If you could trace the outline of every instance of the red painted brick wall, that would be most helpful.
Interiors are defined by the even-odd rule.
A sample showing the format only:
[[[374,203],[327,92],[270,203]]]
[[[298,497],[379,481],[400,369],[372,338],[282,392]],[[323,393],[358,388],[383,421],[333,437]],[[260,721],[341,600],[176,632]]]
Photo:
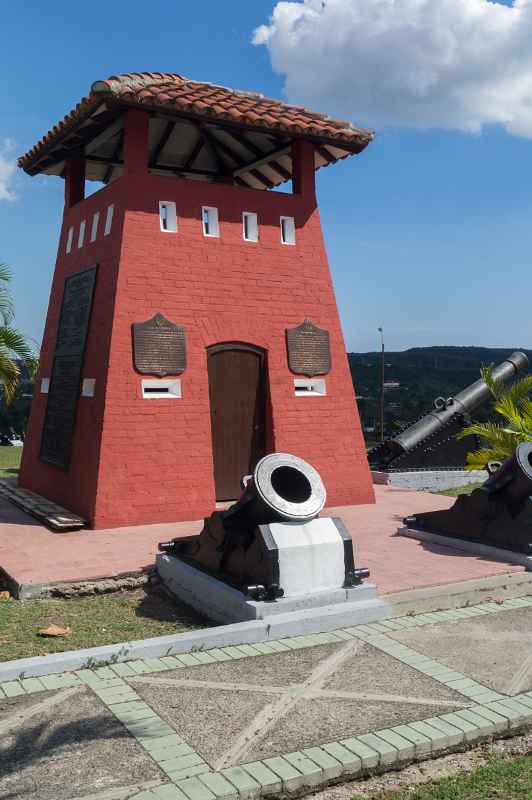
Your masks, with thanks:
[[[268,390],[271,404],[270,450],[291,452],[311,462],[323,476],[331,506],[375,501],[318,215],[312,191],[294,195],[147,175],[133,171],[112,185],[66,211],[43,345],[41,376],[50,376],[64,278],[70,273],[100,263],[83,376],[96,378],[96,397],[80,398],[71,469],[67,474],[39,461],[38,456],[46,396],[36,392],[20,478],[21,485],[47,496],[87,517],[95,528],[198,518],[213,511],[214,503],[206,347],[220,342],[240,341],[266,349]],[[188,367],[181,377],[183,399],[141,399],[141,377],[133,367],[131,325],[158,312],[187,328]],[[301,323],[305,317],[331,333],[332,370],[326,377],[327,397],[296,397],[286,354],[285,329]],[[174,201],[177,207],[178,233],[160,232],[158,201]],[[201,221],[202,204],[219,208],[220,238],[203,237]],[[242,211],[258,212],[260,242],[242,241]],[[297,246],[281,244],[279,216],[295,216]],[[111,235],[102,237],[107,204],[116,204]],[[100,210],[100,228],[96,243],[89,243],[92,212]],[[68,226],[76,231],[71,255],[64,254]],[[80,219],[86,219],[85,245],[76,248]]]

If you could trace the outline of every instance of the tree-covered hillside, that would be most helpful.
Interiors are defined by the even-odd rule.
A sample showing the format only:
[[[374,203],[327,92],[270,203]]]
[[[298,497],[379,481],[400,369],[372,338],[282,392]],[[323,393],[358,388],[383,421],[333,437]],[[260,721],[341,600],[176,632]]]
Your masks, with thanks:
[[[513,351],[508,348],[458,347],[440,346],[436,347],[414,348],[401,352],[390,352],[385,354],[385,381],[400,383],[400,387],[385,389],[385,422],[387,433],[391,434],[398,423],[405,423],[414,420],[431,409],[434,399],[439,396],[450,397],[479,378],[479,370],[482,365],[499,364]],[[348,358],[364,427],[373,428],[379,417],[380,376],[381,353],[377,352],[364,353],[349,353]],[[488,405],[474,414],[476,419],[487,419],[490,409]],[[527,353],[532,365],[532,351],[523,350]]]

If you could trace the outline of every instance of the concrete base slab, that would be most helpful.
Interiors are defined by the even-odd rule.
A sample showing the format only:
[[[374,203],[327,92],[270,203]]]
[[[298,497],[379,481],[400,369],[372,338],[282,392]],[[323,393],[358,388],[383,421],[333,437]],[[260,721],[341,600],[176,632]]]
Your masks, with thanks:
[[[402,528],[397,531],[399,535],[418,540],[427,543],[446,546],[447,547],[479,555],[487,559],[504,562],[523,566],[528,571],[532,571],[532,556],[493,546],[470,540],[457,538],[420,530],[408,528]]]
[[[521,571],[513,572],[509,571],[504,574],[490,576],[472,580],[408,590],[382,595],[382,598],[392,606],[394,617],[404,616],[409,614],[461,608],[496,599],[501,600],[520,597],[532,594],[532,572]]]
[[[483,470],[478,471],[460,470],[415,470],[391,472],[372,470],[373,484],[384,485],[406,489],[411,489],[421,491],[440,491],[473,483],[484,483],[487,478],[487,473]]]
[[[282,598],[274,602],[256,601],[250,600],[241,592],[175,557],[159,553],[156,558],[156,565],[160,578],[171,593],[210,619],[224,623],[264,620],[271,627],[272,635],[282,636],[305,632],[322,632],[344,625],[365,623],[385,618],[390,615],[390,607],[378,598],[375,584],[363,584],[359,586],[318,592],[294,597]]]
[[[529,607],[501,613],[481,615],[456,622],[443,622],[434,627],[428,626],[401,632],[391,632],[390,638],[407,646],[419,653],[432,659],[454,671],[464,674],[491,690],[510,696],[532,691],[532,638],[530,634],[531,615]]]

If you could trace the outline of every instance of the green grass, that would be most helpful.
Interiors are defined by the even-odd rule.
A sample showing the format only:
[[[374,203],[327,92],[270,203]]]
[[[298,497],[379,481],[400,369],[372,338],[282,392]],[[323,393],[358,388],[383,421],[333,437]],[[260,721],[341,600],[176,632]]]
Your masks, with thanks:
[[[23,447],[0,446],[0,477],[4,477],[8,476],[17,475],[19,470]]]
[[[452,497],[456,497],[463,494],[470,494],[474,489],[478,488],[484,484],[479,482],[477,483],[472,483],[456,487],[449,488],[449,489],[438,492],[436,493],[438,494]]]
[[[532,796],[532,755],[511,760],[499,758],[467,775],[445,778],[415,790],[403,790],[396,792],[388,792],[375,796],[375,800],[425,800],[530,800]],[[352,800],[359,800],[360,795],[355,795]]]
[[[47,654],[137,639],[173,634],[200,627],[209,624],[184,605],[172,601],[163,594],[138,590],[74,599],[45,599],[30,601],[0,600],[0,661]],[[73,629],[71,635],[58,638],[44,638],[37,635],[38,630],[52,623]]]

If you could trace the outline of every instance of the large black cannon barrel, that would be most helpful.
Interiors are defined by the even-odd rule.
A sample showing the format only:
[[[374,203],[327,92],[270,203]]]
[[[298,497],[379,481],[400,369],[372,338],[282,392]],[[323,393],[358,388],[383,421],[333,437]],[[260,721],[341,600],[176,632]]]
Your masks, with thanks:
[[[449,399],[437,398],[434,402],[434,410],[393,438],[393,442],[397,444],[404,452],[408,452],[414,448],[423,440],[429,437],[445,426],[456,413],[468,415],[486,400],[490,395],[489,389],[484,380],[480,379]],[[516,350],[508,358],[493,369],[493,379],[499,381],[508,382],[520,371],[526,368],[529,362],[525,353]]]

